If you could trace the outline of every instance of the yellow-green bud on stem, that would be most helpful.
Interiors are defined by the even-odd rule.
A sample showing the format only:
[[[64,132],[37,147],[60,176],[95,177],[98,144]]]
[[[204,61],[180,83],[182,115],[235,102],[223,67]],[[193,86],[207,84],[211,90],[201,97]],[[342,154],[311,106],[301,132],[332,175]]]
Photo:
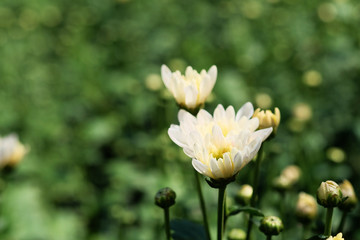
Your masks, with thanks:
[[[281,219],[275,216],[266,216],[268,217],[264,217],[261,221],[260,226],[259,228],[261,232],[268,236],[278,235],[279,233],[283,231],[284,227],[282,222]]]
[[[160,207],[163,208],[168,208],[175,204],[176,193],[170,188],[168,187],[161,189],[156,193],[155,198],[155,204]]]
[[[295,213],[299,221],[305,224],[306,224],[312,221],[316,217],[317,213],[317,204],[315,198],[307,193],[302,192],[298,194],[298,199]]]
[[[246,236],[245,230],[244,232],[242,229],[233,229],[229,232],[228,236],[228,240],[245,240]]]
[[[239,203],[243,205],[247,205],[251,202],[250,201],[253,194],[253,188],[249,185],[247,184],[243,184],[237,193],[235,197],[235,200]]]
[[[326,208],[330,208],[337,207],[343,200],[342,193],[340,187],[333,181],[329,180],[325,182],[322,182],[320,186],[317,191],[317,202],[321,205]]]
[[[255,110],[255,111],[253,115],[254,119],[255,117],[259,119],[259,129],[262,129],[272,127],[273,129],[272,136],[276,135],[278,126],[279,126],[280,122],[280,110],[276,107],[274,111],[274,113],[269,110],[264,111],[259,108]]]
[[[356,207],[358,201],[353,187],[351,183],[347,180],[344,180],[343,183],[342,183],[339,185],[342,192],[344,198],[347,198],[343,202],[342,201],[338,207],[343,211],[350,211],[354,208]]]

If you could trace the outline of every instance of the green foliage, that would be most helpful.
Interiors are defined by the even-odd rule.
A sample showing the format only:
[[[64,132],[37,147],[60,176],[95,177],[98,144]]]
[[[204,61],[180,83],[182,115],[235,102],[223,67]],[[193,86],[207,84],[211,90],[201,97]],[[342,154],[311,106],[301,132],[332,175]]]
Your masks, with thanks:
[[[171,237],[175,240],[205,240],[207,239],[205,230],[204,230],[203,226],[194,223],[189,221],[183,220],[172,220],[170,224],[173,232]]]
[[[293,213],[298,190],[314,194],[321,181],[331,179],[337,182],[347,178],[357,187],[360,183],[359,147],[360,133],[359,83],[360,67],[359,3],[355,0],[307,1],[294,0],[194,1],[155,0],[151,1],[127,0],[58,0],[1,0],[0,5],[0,136],[16,131],[22,142],[32,149],[10,177],[2,180],[0,210],[0,238],[5,240],[50,239],[88,239],[93,240],[132,239],[137,240],[164,239],[162,212],[152,202],[157,189],[170,185],[178,196],[176,205],[171,209],[171,216],[200,222],[201,218],[193,182],[191,162],[169,139],[166,132],[170,124],[176,123],[177,106],[163,85],[159,76],[161,64],[166,64],[173,70],[182,70],[189,64],[199,70],[216,64],[219,72],[213,95],[205,107],[210,112],[220,103],[238,108],[248,100],[264,108],[279,107],[282,117],[277,136],[268,146],[260,181],[261,208],[265,214],[280,215],[281,203],[285,206],[285,236],[300,240],[300,233],[292,228],[297,224]],[[288,164],[298,164],[304,175],[285,200],[281,195],[270,190],[272,181]],[[215,223],[216,192],[202,183],[211,223]],[[356,239],[360,233],[356,227],[360,214],[355,210],[346,223],[345,239]],[[249,183],[253,165],[249,164],[239,174],[237,183]],[[229,219],[229,226],[245,227],[241,214]],[[338,147],[345,155],[342,162],[337,162],[329,150]],[[321,225],[313,223],[313,232],[322,232]],[[234,184],[233,194],[239,185]]]

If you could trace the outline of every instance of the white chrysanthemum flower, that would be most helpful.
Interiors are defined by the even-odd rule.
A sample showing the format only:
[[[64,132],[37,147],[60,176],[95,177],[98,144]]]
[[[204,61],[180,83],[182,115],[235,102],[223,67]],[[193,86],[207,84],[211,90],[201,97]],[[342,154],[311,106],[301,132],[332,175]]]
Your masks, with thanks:
[[[7,166],[5,165],[13,166],[20,162],[28,150],[24,145],[20,143],[16,134],[11,134],[2,138],[0,136],[0,167]]]
[[[272,128],[268,128],[256,131],[259,125],[259,120],[256,118],[250,119],[254,112],[253,107],[251,103],[246,103],[236,114],[234,109],[231,105],[225,110],[222,105],[218,105],[214,112],[213,116],[204,110],[200,110],[196,117],[183,110],[179,111],[178,117],[180,125],[171,125],[168,131],[170,137],[174,143],[183,148],[185,154],[192,158],[192,165],[198,172],[213,179],[225,179],[230,178],[237,174],[250,160],[254,158],[260,148],[261,144],[272,132]]]
[[[162,65],[161,70],[161,75],[164,83],[167,88],[172,94],[179,105],[187,109],[195,109],[201,106],[205,101],[211,92],[215,84],[217,76],[217,69],[215,65],[210,68],[207,73],[204,69],[199,73],[191,67],[189,66],[186,68],[185,75],[181,75],[180,71],[176,71],[172,73],[170,69],[166,65]]]

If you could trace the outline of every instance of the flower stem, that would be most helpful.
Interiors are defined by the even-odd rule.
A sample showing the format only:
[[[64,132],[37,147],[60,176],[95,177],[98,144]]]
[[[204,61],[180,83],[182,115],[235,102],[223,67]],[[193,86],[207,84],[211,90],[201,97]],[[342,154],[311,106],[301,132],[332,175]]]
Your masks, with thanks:
[[[202,192],[199,176],[198,172],[194,169],[194,171],[196,182],[196,186],[200,203],[201,208],[202,212],[203,220],[206,233],[209,240],[211,239],[207,217],[207,215],[205,203],[204,198]]]
[[[272,236],[273,235],[267,235],[266,240],[271,240]]]
[[[263,153],[264,143],[263,144],[259,150],[258,155],[256,161],[255,171],[253,177],[253,194],[251,198],[250,205],[251,207],[255,207],[258,193],[258,183],[259,179],[260,165],[262,158]],[[254,215],[250,214],[248,222],[248,226],[247,231],[246,240],[250,240],[250,238],[252,226],[253,221],[252,220],[253,216]]]
[[[164,211],[165,224],[166,238],[167,240],[171,240],[170,227],[170,218],[169,209],[170,208],[166,207],[165,206]]]
[[[224,228],[224,206],[225,192],[226,186],[219,188],[218,201],[218,226],[217,224],[218,230],[217,239],[219,240],[223,240],[222,239]]]
[[[344,234],[344,227],[346,218],[348,213],[347,211],[343,211],[342,217],[338,228],[338,232],[343,232]]]
[[[326,220],[325,225],[324,235],[328,237],[329,236],[331,235],[332,221],[333,209],[334,208],[331,207],[327,208],[326,216]]]

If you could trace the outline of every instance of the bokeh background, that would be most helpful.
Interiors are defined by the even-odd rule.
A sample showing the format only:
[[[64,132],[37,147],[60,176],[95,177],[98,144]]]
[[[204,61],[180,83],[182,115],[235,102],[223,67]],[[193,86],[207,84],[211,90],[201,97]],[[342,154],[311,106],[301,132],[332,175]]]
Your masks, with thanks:
[[[331,179],[339,182],[349,178],[360,196],[360,147],[360,49],[360,2],[356,0],[223,0],[219,1],[131,0],[1,0],[0,5],[0,136],[14,132],[32,149],[11,174],[1,177],[0,238],[6,240],[100,240],[131,239],[137,240],[164,239],[162,211],[153,204],[154,195],[159,188],[169,186],[177,192],[177,204],[172,209],[172,217],[201,222],[201,214],[193,185],[193,171],[189,160],[167,135],[169,125],[176,122],[177,107],[168,91],[164,88],[160,75],[160,66],[165,63],[173,70],[184,70],[188,64],[198,70],[206,69],[215,64],[218,68],[218,80],[205,108],[211,113],[218,103],[239,108],[249,100],[257,107],[267,108],[280,107],[282,118],[277,137],[269,144],[261,179],[262,208],[266,214],[279,214],[278,205],[282,200],[279,194],[271,190],[271,182],[288,164],[298,164],[304,173],[289,199],[287,239],[301,239],[293,213],[297,192],[301,190],[314,195],[321,181]],[[204,183],[203,187],[211,219],[213,234],[215,230],[217,193]],[[349,217],[345,233],[346,239],[360,239],[358,224],[360,215],[358,207]],[[250,164],[240,172],[237,182],[229,191],[230,197],[242,183],[249,183],[253,166]],[[234,217],[229,226],[245,228],[243,217]],[[313,226],[314,233],[320,229],[324,213],[321,209],[318,220]],[[339,220],[339,212],[335,212],[335,227]]]

